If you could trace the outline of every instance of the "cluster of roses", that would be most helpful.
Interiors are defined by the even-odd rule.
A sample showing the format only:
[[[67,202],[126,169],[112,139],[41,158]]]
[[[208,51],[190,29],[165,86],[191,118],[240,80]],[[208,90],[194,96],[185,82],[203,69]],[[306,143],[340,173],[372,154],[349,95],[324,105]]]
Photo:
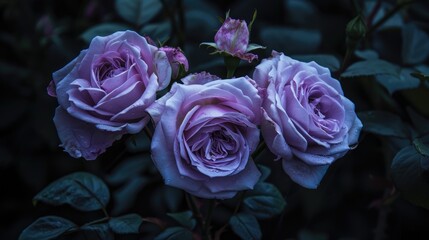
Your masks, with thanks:
[[[223,79],[204,72],[190,75],[173,84],[167,93],[157,100],[157,93],[170,85],[171,78],[177,77],[180,69],[188,70],[188,63],[181,50],[168,47],[159,48],[133,31],[125,31],[93,39],[88,49],[81,52],[79,56],[63,68],[53,74],[53,80],[48,88],[48,94],[57,97],[59,105],[54,120],[63,148],[73,157],[82,157],[88,160],[94,159],[125,134],[137,134],[152,120],[156,129],[151,140],[152,159],[162,175],[166,184],[183,189],[196,196],[207,198],[231,198],[239,191],[253,188],[261,175],[251,156],[260,142],[260,131],[267,148],[281,160],[284,171],[297,183],[308,188],[316,188],[332,162],[345,154],[357,142],[362,125],[355,113],[353,103],[345,97],[338,80],[332,78],[328,69],[320,66],[314,62],[306,63],[297,61],[274,51],[271,58],[265,59],[254,69],[253,76]],[[227,18],[216,35],[214,46],[223,54],[251,61],[258,56],[249,53],[249,31],[244,21]]]

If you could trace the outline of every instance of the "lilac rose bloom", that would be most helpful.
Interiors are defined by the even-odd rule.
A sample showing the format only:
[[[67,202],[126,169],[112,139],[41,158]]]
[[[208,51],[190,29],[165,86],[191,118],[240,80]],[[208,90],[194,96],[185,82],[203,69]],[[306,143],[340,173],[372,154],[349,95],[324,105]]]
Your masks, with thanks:
[[[181,67],[186,73],[189,69],[189,66],[188,61],[183,52],[180,48],[176,48],[165,46],[160,48],[160,50],[164,51],[166,54],[172,68],[172,78],[175,79],[179,77]]]
[[[256,68],[253,76],[260,89],[263,100],[263,116],[261,126],[261,131],[267,145],[272,152],[282,159],[282,165],[285,172],[297,183],[308,188],[317,188],[330,164],[347,153],[353,145],[357,144],[362,124],[356,115],[353,103],[345,97],[339,81],[331,77],[329,70],[314,62],[306,63],[297,61],[279,53],[273,52],[273,58],[265,59]]]
[[[218,50],[247,61],[250,62],[258,58],[257,55],[252,54],[248,53],[249,41],[249,32],[247,24],[244,20],[238,20],[228,17],[224,22],[221,27],[217,32],[215,36],[215,43]]]
[[[92,40],[88,49],[82,51],[79,56],[61,69],[53,73],[53,80],[48,87],[48,93],[52,96],[56,96],[59,104],[56,110],[54,121],[62,146],[73,157],[82,157],[88,160],[93,160],[115,141],[125,134],[129,133],[133,134],[139,132],[151,118],[145,111],[156,99],[156,92],[167,87],[170,81],[172,70],[165,52],[161,51],[156,47],[147,43],[145,38],[132,31],[114,33],[105,37],[96,37]]]
[[[203,85],[197,84],[186,85],[180,84],[174,84],[170,92],[158,100],[147,110],[154,119],[156,126],[151,145],[152,159],[162,175],[167,185],[183,189],[193,195],[205,198],[215,198],[220,199],[231,198],[239,191],[253,188],[260,176],[260,172],[250,158],[259,143],[259,128],[261,100],[251,79],[242,77],[234,79],[215,80]]]
[[[196,73],[190,74],[184,78],[181,79],[182,82],[187,85],[196,84],[204,84],[215,80],[219,80],[220,79],[218,76],[205,72],[199,72],[201,73]]]

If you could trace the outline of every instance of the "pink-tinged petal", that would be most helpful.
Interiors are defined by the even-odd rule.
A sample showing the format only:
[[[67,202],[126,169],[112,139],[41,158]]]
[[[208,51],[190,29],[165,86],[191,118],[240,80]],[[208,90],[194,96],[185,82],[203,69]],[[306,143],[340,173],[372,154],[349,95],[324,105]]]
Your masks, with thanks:
[[[249,53],[239,53],[234,55],[232,55],[246,61],[248,61],[250,64],[253,60],[257,60],[258,58],[259,57],[255,54]]]
[[[232,19],[228,17],[224,22],[218,31],[215,36],[215,42],[217,46],[218,50],[223,51],[232,55],[244,54],[246,50],[249,43],[249,33],[247,25],[244,20],[238,20]]]
[[[168,60],[168,58],[165,52],[161,51],[157,51],[155,54],[153,61],[154,61],[155,69],[155,73],[158,77],[158,80],[159,86],[158,90],[162,90],[166,88],[169,84],[172,76],[172,69]]]
[[[60,107],[57,107],[54,119],[54,122],[57,129],[58,135],[62,143],[61,146],[73,157],[77,158],[82,157],[88,160],[94,160],[116,141],[122,137],[122,133],[118,132],[108,132],[99,130],[92,125],[75,118],[68,114],[65,110]]]
[[[304,163],[300,160],[296,158],[290,159],[282,159],[282,165],[283,169],[290,177],[293,181],[304,187],[311,189],[316,189],[319,185],[322,179],[329,167],[329,165],[309,165]]]
[[[47,92],[49,96],[53,97],[57,97],[56,90],[55,82],[52,79],[49,83],[48,87],[47,88]]]
[[[186,73],[189,69],[189,65],[188,61],[183,52],[180,48],[175,48],[166,46],[162,46],[159,50],[165,52],[169,62],[172,69],[172,78],[175,79],[179,76],[180,72],[179,73],[180,67],[181,66],[182,66]]]
[[[196,84],[200,84],[202,85],[209,82],[220,79],[219,77],[206,72],[199,72],[201,73],[197,73],[191,74],[180,80],[185,84],[187,85]]]

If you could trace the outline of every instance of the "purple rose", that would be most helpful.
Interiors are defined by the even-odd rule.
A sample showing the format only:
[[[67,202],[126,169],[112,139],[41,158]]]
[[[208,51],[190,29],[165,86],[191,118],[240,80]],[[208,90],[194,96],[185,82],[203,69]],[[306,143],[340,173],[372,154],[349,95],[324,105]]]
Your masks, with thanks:
[[[195,84],[204,84],[215,80],[219,80],[220,79],[218,76],[205,72],[201,72],[199,73],[189,74],[189,75],[182,79],[181,80],[184,84],[188,85]]]
[[[250,158],[251,154],[259,144],[259,128],[261,100],[256,89],[249,78],[241,78],[212,81],[203,85],[194,84],[190,85],[175,84],[170,91],[147,110],[156,122],[156,126],[151,146],[152,158],[167,184],[184,190],[198,197],[223,199],[233,197],[239,190],[252,189],[260,177],[260,173]]]
[[[262,89],[263,103],[263,117],[261,127],[262,134],[269,149],[280,158],[282,158],[282,165],[285,172],[297,183],[308,188],[316,188],[330,165],[333,161],[345,155],[352,145],[357,143],[362,124],[356,115],[353,103],[345,97],[338,80],[332,78],[328,69],[320,66],[314,62],[306,63],[297,61],[279,53],[273,52],[273,57],[262,61],[256,68],[253,76],[258,85]]]
[[[60,106],[56,110],[54,120],[63,148],[73,157],[83,157],[88,160],[93,160],[116,140],[126,133],[138,133],[151,118],[145,111],[156,99],[156,92],[168,86],[171,76],[171,68],[165,53],[154,46],[148,44],[145,38],[132,31],[114,33],[105,37],[97,37],[93,39],[88,49],[81,52],[79,56],[63,68],[53,74],[53,81],[48,87],[48,94],[57,97]]]
[[[247,24],[244,20],[240,20],[232,19],[229,16],[224,22],[220,29],[217,32],[215,36],[215,41],[216,47],[218,51],[222,51],[228,54],[250,62],[258,58],[256,54],[246,53],[250,50],[248,49],[249,43],[249,32]]]
[[[160,48],[160,50],[164,51],[166,54],[172,68],[172,75],[173,79],[175,79],[179,77],[180,71],[181,66],[186,73],[189,69],[189,66],[188,61],[184,54],[180,48],[176,48],[165,46]]]

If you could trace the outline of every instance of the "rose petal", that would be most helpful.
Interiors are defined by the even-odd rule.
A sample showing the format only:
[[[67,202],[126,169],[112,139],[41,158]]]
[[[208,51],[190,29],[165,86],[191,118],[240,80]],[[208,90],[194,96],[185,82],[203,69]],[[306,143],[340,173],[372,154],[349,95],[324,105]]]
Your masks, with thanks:
[[[115,133],[103,131],[99,130],[92,125],[79,120],[69,115],[65,110],[60,107],[57,107],[54,120],[58,133],[58,135],[62,143],[61,146],[73,157],[77,158],[82,157],[88,160],[95,160],[100,154],[104,152],[106,148],[111,146],[113,142],[119,139],[122,135],[122,133],[115,132]]]
[[[304,163],[299,159],[293,158],[288,160],[284,159],[282,161],[282,166],[284,170],[291,178],[295,182],[304,187],[312,189],[316,189],[320,183],[321,180],[329,167],[329,165],[309,165]]]

